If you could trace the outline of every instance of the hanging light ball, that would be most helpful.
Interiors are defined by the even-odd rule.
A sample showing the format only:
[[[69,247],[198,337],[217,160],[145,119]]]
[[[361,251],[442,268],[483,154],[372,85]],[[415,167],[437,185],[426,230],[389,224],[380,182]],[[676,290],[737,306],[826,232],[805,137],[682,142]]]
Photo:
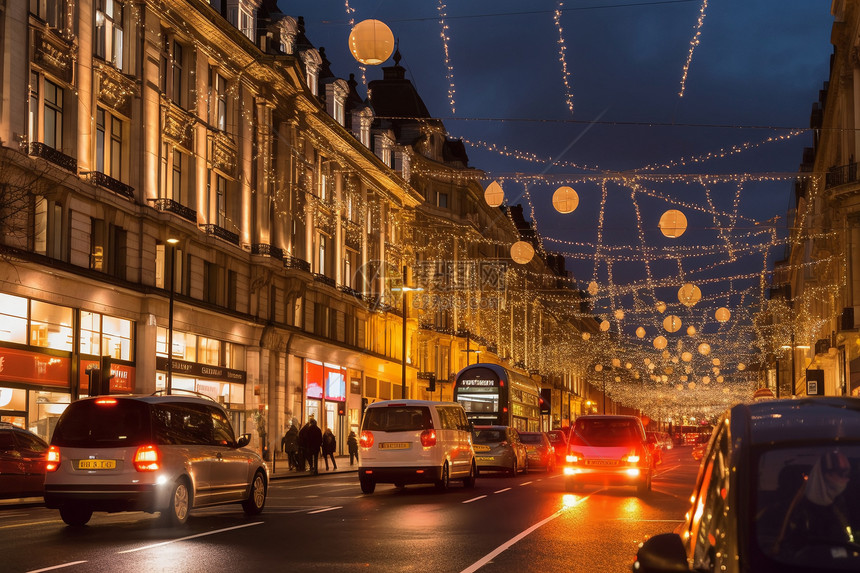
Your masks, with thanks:
[[[621,364],[620,359],[616,358],[613,358],[611,362],[612,362],[612,366],[617,368],[621,366]]]
[[[582,335],[581,334],[583,340],[587,341],[590,339],[591,335],[589,332],[583,332]]]
[[[687,382],[688,380],[688,376],[686,375],[681,375],[680,378],[681,382]]]
[[[594,369],[596,370],[594,371],[601,372],[603,369],[603,365],[601,364],[596,364]]]
[[[619,309],[614,312],[614,316],[616,320],[620,320],[619,321],[624,319],[625,315],[624,311],[620,309]]]
[[[517,241],[510,247],[510,254],[513,261],[519,264],[526,264],[530,262],[534,256],[535,252],[533,247],[529,242],[523,241]]]
[[[694,381],[690,381],[687,386],[690,390],[691,390],[695,389],[696,385],[696,384]]]
[[[641,339],[642,337],[643,339],[647,331],[641,326],[637,328],[635,332],[637,337]]]
[[[701,343],[698,347],[698,352],[703,355],[707,355],[711,352],[711,348],[709,344],[705,343]]]
[[[497,207],[501,206],[504,200],[504,192],[499,182],[493,181],[488,186],[484,193],[485,202],[491,207]]]
[[[661,357],[664,359],[668,359],[670,355],[669,351],[667,350],[663,350],[662,354],[661,352]]]
[[[615,376],[614,380],[616,381],[614,382],[621,382],[621,377],[619,376]]]
[[[573,212],[577,207],[579,203],[579,198],[577,192],[569,186],[560,186],[554,193],[552,199],[552,203],[554,207],[559,213],[566,214]]]
[[[666,312],[665,311],[667,307],[666,303],[662,301],[658,301],[655,305],[656,310],[660,313]]]
[[[746,365],[743,363],[738,363],[737,368],[740,371],[742,371],[746,369]]]
[[[686,231],[687,225],[687,220],[685,216],[681,211],[672,209],[663,213],[659,221],[658,226],[663,235],[670,238],[678,238]]]
[[[599,328],[602,332],[607,332],[610,328],[610,324],[608,320],[604,320],[600,323]]]
[[[686,351],[682,353],[681,358],[684,362],[690,362],[692,359],[692,355],[690,352]]]
[[[646,365],[650,365],[652,361],[651,361],[649,357],[648,359],[647,356],[644,360],[644,364]]]
[[[659,379],[660,379],[660,382],[665,383],[668,381],[668,376],[666,375],[661,375]]]
[[[662,336],[658,336],[653,340],[653,344],[655,348],[661,350],[667,347],[667,339],[661,335]]]
[[[697,333],[695,326],[690,325],[687,329],[687,334],[690,336],[695,336]]]
[[[681,384],[677,384],[675,387],[677,391],[682,391],[684,388],[685,387]]]
[[[712,364],[715,366],[720,366],[721,364],[721,360],[718,358],[713,358],[712,360]]]
[[[632,368],[632,363],[628,362],[625,363],[625,368],[629,370],[630,369]]]
[[[587,291],[591,296],[595,296],[598,292],[599,288],[597,282],[595,281],[591,281],[587,287]]]
[[[678,290],[678,300],[687,307],[691,307],[698,303],[701,298],[701,292],[698,286],[691,283],[686,283]]]
[[[731,317],[731,313],[728,308],[723,307],[719,307],[715,312],[715,317],[718,322],[724,323],[728,321]]]
[[[349,35],[349,48],[354,58],[359,62],[366,65],[379,65],[386,61],[391,55],[394,50],[394,37],[387,25],[378,20],[368,19],[355,25]]]
[[[677,332],[681,327],[681,320],[678,316],[674,315],[669,315],[664,318],[663,322],[663,326],[666,331],[672,333]]]
[[[718,383],[722,383],[724,382],[724,378],[722,375],[718,375],[720,376],[717,376],[716,380]]]
[[[709,384],[711,380],[709,376],[703,376],[702,378],[702,382],[705,384]]]

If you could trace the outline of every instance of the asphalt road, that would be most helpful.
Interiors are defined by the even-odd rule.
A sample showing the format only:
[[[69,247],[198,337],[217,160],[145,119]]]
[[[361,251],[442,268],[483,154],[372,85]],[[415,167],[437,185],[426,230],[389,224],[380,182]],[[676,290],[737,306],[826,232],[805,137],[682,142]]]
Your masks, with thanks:
[[[650,535],[673,530],[684,518],[697,467],[687,446],[669,451],[653,480],[653,492],[640,499],[631,487],[608,488],[588,487],[574,495],[565,491],[561,474],[532,471],[516,477],[480,475],[473,490],[454,482],[449,492],[439,493],[431,486],[410,486],[400,491],[389,485],[378,485],[373,495],[362,495],[355,472],[272,481],[265,511],[257,517],[247,518],[238,505],[195,510],[185,527],[165,528],[151,515],[142,513],[96,514],[86,528],[67,528],[57,513],[38,504],[0,507],[0,567],[4,572],[33,571],[103,572],[146,571],[291,571],[440,572],[618,572],[629,571],[638,543]]]

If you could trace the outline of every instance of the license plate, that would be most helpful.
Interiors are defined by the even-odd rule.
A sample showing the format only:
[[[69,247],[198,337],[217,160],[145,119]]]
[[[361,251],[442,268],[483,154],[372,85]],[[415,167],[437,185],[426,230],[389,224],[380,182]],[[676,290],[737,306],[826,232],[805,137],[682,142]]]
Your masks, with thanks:
[[[474,445],[474,451],[479,452],[479,451],[483,452],[491,450],[490,446],[486,445]]]
[[[411,447],[411,443],[407,442],[388,442],[384,443],[381,443],[379,447],[381,449],[387,450],[396,449],[408,449]]]
[[[494,458],[491,456],[480,456],[475,458],[479,461],[490,461],[488,462],[494,461]]]
[[[618,465],[618,462],[615,460],[587,460],[585,465],[606,466],[613,466]]]
[[[85,470],[91,470],[116,469],[116,460],[102,459],[88,459],[86,460],[78,460],[78,469]]]

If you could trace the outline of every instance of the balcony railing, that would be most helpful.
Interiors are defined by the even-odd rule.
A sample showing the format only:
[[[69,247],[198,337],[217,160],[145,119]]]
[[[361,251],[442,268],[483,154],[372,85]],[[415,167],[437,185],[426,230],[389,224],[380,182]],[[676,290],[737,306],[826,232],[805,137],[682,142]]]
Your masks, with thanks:
[[[60,167],[73,173],[77,173],[77,160],[41,142],[33,142],[30,144],[29,155],[39,157]]]
[[[251,253],[254,255],[268,256],[276,259],[283,260],[284,253],[282,249],[266,244],[253,244],[251,247]]]
[[[293,257],[288,255],[284,255],[284,266],[287,268],[298,269],[306,272],[310,272],[310,264],[306,261],[299,258]]]
[[[151,200],[155,209],[161,212],[172,212],[191,222],[196,223],[196,211],[177,202],[171,199],[165,198],[158,198],[160,199]]]
[[[86,174],[89,180],[92,184],[97,185],[121,195],[129,199],[134,199],[134,188],[101,172],[94,171]]]
[[[362,293],[346,285],[340,285],[339,288],[341,291],[352,296],[357,299],[362,300]]]
[[[336,281],[332,278],[320,273],[313,273],[314,279],[316,281],[336,289]]]
[[[828,171],[826,177],[825,188],[829,188],[859,181],[857,175],[858,175],[857,162],[839,166],[831,167]]]
[[[206,233],[209,234],[238,246],[239,244],[239,235],[224,228],[213,224],[208,224],[203,226]]]

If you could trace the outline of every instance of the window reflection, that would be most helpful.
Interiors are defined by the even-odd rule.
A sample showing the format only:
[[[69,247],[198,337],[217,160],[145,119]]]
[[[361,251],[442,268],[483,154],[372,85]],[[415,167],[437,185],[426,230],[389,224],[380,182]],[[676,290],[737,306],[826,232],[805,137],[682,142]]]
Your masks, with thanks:
[[[34,300],[31,304],[30,344],[34,346],[49,348],[57,350],[72,351],[72,309]]]
[[[0,341],[27,344],[27,299],[6,294],[0,294]]]

